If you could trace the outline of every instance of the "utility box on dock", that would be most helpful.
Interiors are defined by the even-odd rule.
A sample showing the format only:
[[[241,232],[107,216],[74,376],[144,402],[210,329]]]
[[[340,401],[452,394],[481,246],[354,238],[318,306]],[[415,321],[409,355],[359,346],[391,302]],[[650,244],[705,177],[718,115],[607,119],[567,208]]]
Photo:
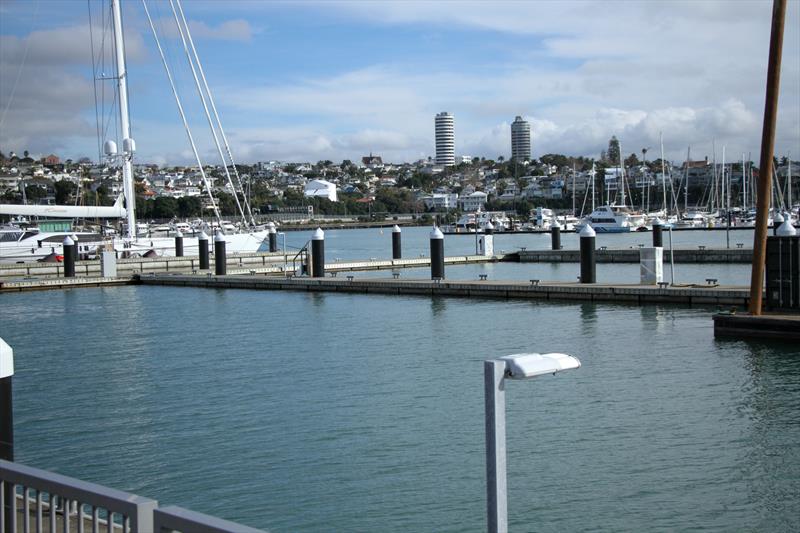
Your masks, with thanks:
[[[766,271],[766,302],[768,310],[787,310],[800,311],[800,236],[770,236],[767,240]]]
[[[102,251],[100,255],[101,263],[101,277],[117,277],[117,264],[116,255],[114,251]]]
[[[663,247],[640,248],[640,283],[644,285],[655,285],[663,281]]]

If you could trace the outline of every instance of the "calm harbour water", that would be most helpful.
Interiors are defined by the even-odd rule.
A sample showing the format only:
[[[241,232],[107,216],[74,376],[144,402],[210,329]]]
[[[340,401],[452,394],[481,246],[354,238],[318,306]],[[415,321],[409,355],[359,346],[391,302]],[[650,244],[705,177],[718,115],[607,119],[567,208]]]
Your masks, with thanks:
[[[482,360],[523,351],[560,351],[579,356],[584,366],[577,371],[507,385],[510,530],[514,531],[725,530],[790,531],[800,527],[796,506],[800,498],[800,346],[788,344],[714,340],[709,309],[338,294],[205,290],[156,287],[124,287],[0,295],[0,334],[15,350],[16,460],[277,532],[356,531],[473,531],[485,529],[485,503]]]

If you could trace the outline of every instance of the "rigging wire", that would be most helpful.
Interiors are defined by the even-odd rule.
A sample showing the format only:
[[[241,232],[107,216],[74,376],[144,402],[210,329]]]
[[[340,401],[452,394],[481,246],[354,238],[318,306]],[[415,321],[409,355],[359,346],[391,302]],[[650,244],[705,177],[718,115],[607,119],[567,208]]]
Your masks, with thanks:
[[[183,27],[178,17],[173,0],[170,0],[170,5],[172,9],[174,18],[179,31],[180,36],[195,83],[213,138],[215,144],[222,162],[228,185],[230,186],[239,212],[243,222],[247,226],[247,220],[238,197],[238,192],[233,184],[225,157],[223,154],[217,134],[209,112],[204,91],[201,86],[194,63],[192,56],[189,51]],[[195,55],[194,60],[199,62],[199,58]],[[188,24],[186,30],[188,33]]]
[[[193,152],[197,161],[202,178],[205,185],[221,231],[222,229],[222,220],[208,180],[204,170],[191,132],[181,102],[180,98],[177,93],[171,72],[165,60],[164,53],[149,11],[146,0],[141,0],[158,49],[174,96]]]
[[[7,113],[13,100],[21,75],[23,69],[27,59],[34,25],[36,21],[40,5],[40,2],[37,0],[35,7],[30,29],[27,37],[22,60],[19,66],[15,80],[7,102],[2,114],[0,117],[0,128],[2,128]]]
[[[89,23],[90,42],[92,63],[93,89],[94,104],[95,112],[97,145],[98,153],[98,160],[102,159],[102,145],[100,133],[101,132],[100,117],[98,106],[97,79],[97,73],[94,42],[93,20],[91,4],[91,0],[87,0],[87,4]]]
[[[248,197],[245,193],[239,173],[237,168],[226,136],[211,91],[204,73],[203,67],[198,55],[192,38],[191,33],[182,8],[181,0],[175,0],[182,20],[186,30],[186,34],[194,56],[206,91],[208,95],[209,101],[229,159],[233,169],[239,189],[243,196],[243,201],[251,224],[255,226],[255,222]],[[233,195],[237,196],[236,188]]]

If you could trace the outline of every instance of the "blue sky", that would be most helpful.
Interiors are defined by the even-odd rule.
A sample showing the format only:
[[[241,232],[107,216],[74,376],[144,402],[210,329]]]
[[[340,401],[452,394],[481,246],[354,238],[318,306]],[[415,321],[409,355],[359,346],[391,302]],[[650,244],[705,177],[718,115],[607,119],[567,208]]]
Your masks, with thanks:
[[[680,161],[690,145],[694,157],[721,155],[724,145],[728,159],[740,159],[743,152],[757,160],[760,141],[771,1],[484,2],[295,2],[182,0],[200,56],[237,161],[280,160],[306,161],[356,159],[371,152],[400,163],[433,155],[433,115],[446,109],[455,115],[457,154],[484,157],[510,156],[510,124],[518,114],[533,122],[533,156],[551,152],[597,157],[613,134],[621,140],[624,153],[648,151],[648,157],[657,157],[662,131],[667,157]],[[0,0],[0,151],[56,153],[63,157],[98,156],[89,41],[89,15],[86,0]],[[184,164],[194,160],[139,0],[123,2],[130,85],[130,105],[139,161]],[[786,24],[777,153],[800,156],[800,12],[798,0],[791,0]],[[215,163],[214,152],[166,0],[147,0],[162,37],[205,162]],[[96,46],[101,36],[101,13],[108,10],[106,2],[90,0]]]

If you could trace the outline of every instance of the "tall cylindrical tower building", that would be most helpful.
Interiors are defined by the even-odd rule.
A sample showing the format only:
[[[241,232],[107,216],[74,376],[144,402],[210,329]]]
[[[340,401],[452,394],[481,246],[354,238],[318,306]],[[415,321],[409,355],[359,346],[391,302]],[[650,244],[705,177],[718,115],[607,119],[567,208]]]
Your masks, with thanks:
[[[441,112],[436,115],[435,120],[436,163],[440,165],[451,166],[455,165],[454,127],[454,119],[453,115],[447,112]]]
[[[519,162],[531,160],[531,143],[530,126],[528,122],[523,120],[521,116],[517,116],[511,126],[511,137],[512,159]]]

